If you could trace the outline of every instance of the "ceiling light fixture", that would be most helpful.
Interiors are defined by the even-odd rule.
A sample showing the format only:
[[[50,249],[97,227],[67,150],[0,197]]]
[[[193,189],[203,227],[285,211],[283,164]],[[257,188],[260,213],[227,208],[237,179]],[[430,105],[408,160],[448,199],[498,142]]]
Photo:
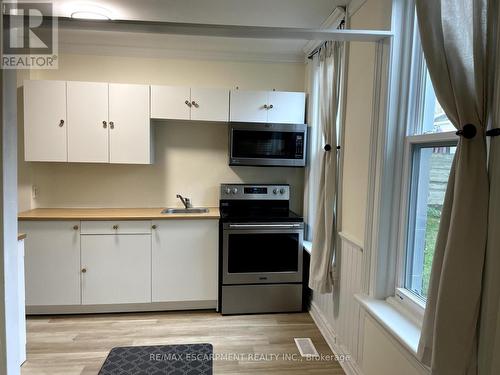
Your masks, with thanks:
[[[71,18],[79,19],[102,20],[112,20],[111,14],[108,10],[99,6],[91,4],[78,4],[75,8],[71,13]]]

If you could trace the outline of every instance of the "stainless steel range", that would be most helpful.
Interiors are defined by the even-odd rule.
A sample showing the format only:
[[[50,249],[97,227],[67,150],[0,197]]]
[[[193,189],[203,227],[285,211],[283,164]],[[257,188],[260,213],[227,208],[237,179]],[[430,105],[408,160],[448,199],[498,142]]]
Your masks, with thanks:
[[[302,311],[302,299],[303,219],[289,210],[290,185],[268,185],[222,184],[220,195],[220,257],[219,308],[222,314],[235,314]]]

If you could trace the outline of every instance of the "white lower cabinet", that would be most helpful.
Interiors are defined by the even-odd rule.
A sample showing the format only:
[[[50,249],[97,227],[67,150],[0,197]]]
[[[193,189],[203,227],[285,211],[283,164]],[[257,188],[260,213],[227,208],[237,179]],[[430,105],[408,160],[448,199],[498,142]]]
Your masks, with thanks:
[[[25,221],[19,223],[20,231],[27,234],[25,241],[25,263],[26,305],[31,306],[77,305],[81,303],[80,295],[80,241],[79,222],[65,221]]]
[[[78,307],[69,305],[81,305],[82,312],[97,312],[109,310],[109,305],[126,305],[141,304],[140,309],[149,310],[144,304],[155,302],[167,302],[169,309],[188,308],[205,308],[217,300],[218,220],[175,220],[169,219],[154,221],[147,220],[103,221],[20,221],[20,231],[28,235],[25,241],[26,291],[26,302],[28,310],[45,313],[79,312]],[[118,306],[114,311],[121,311]]]
[[[81,235],[81,244],[82,286],[82,304],[113,304],[144,303],[151,302],[151,235],[146,234],[124,235]]]
[[[153,222],[152,247],[152,296],[153,302],[188,301],[217,301],[217,275],[218,241],[218,220],[166,220]]]

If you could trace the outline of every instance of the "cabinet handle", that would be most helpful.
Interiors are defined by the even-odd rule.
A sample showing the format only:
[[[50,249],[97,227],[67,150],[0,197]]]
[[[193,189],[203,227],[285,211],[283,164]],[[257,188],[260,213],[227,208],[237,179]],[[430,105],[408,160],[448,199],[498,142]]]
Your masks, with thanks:
[[[191,104],[196,108],[200,107],[199,106],[199,104],[194,101],[193,100]]]
[[[63,127],[63,126],[65,122],[63,119],[61,119],[59,125],[59,127]]]
[[[269,109],[268,108],[267,104],[264,104],[263,108],[265,109]]]
[[[272,103],[270,106],[269,104],[269,109],[272,109],[273,107]]]
[[[88,272],[87,271],[87,269],[86,268],[82,268],[81,272],[84,273]]]
[[[78,230],[79,228],[79,226],[78,225],[74,225],[73,228],[74,230]]]
[[[152,225],[151,229],[152,228],[153,229],[157,229],[157,225]]]
[[[186,99],[185,104],[189,107],[191,107],[191,103],[187,100]]]
[[[110,121],[112,122],[109,123],[110,129],[114,129],[114,122]]]
[[[116,230],[120,227],[117,225],[113,225],[112,229],[113,228],[115,230]]]
[[[107,123],[108,122],[104,121],[101,123],[103,124],[103,128],[107,128]]]

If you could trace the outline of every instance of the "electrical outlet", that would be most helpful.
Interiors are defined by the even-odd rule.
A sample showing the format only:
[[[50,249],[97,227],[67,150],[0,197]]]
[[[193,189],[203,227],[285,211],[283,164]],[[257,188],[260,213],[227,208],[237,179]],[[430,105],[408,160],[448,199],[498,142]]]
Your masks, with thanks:
[[[37,185],[32,185],[32,199],[37,199],[39,194],[39,189]]]

